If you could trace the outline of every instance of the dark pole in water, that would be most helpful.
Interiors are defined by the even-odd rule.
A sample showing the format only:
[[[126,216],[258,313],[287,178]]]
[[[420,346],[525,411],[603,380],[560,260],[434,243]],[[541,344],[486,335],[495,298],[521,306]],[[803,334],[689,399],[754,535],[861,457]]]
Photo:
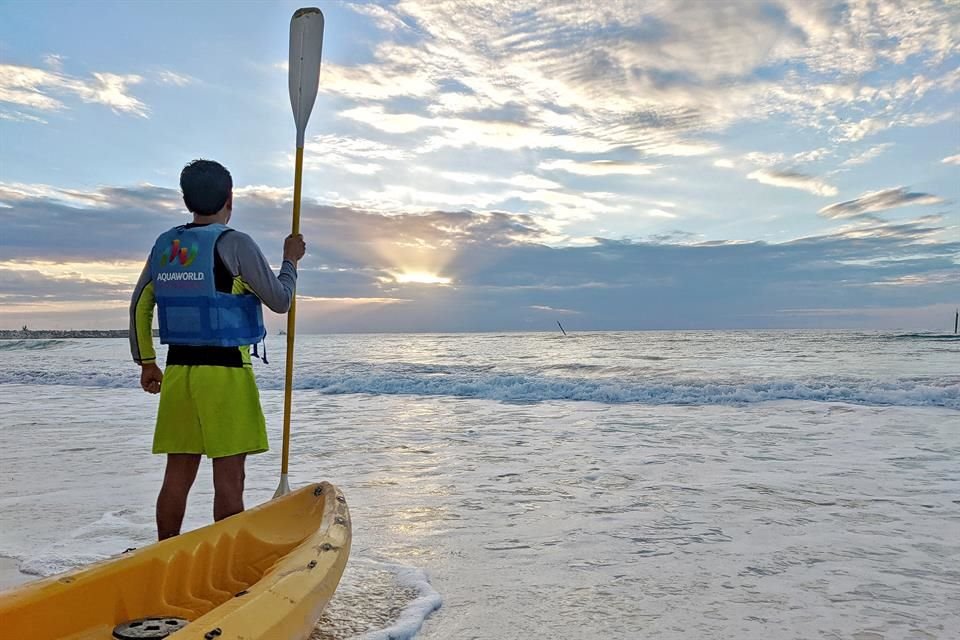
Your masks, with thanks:
[[[558,320],[557,323],[563,333],[564,337],[565,336],[567,335],[560,322]]]
[[[958,309],[955,315],[955,328],[954,333],[957,334],[958,332],[958,328],[960,328],[960,309]]]

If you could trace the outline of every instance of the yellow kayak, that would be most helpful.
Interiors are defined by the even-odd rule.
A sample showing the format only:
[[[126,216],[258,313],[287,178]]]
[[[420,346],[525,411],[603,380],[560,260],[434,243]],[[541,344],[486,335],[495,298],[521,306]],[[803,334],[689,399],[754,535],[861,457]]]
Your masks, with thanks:
[[[306,639],[335,591],[347,561],[351,542],[351,521],[343,494],[329,483],[313,484],[222,521],[84,568],[44,579],[0,593],[0,637],[36,640],[94,640],[174,637],[178,640],[277,640]]]

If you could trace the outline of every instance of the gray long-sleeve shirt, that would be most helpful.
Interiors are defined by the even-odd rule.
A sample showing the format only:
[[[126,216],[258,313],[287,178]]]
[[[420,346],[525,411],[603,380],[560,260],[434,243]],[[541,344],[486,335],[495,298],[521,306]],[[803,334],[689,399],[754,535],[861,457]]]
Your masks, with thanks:
[[[290,261],[284,260],[279,275],[275,276],[268,261],[250,236],[239,231],[230,229],[218,238],[215,248],[219,261],[233,279],[231,291],[235,293],[252,292],[271,310],[278,313],[288,312],[295,294],[297,275],[296,266]],[[152,327],[155,301],[149,258],[133,292],[130,307],[130,326],[129,337],[132,356],[137,363],[154,362],[156,358],[152,337]],[[223,290],[220,286],[220,278],[217,278],[218,289]]]

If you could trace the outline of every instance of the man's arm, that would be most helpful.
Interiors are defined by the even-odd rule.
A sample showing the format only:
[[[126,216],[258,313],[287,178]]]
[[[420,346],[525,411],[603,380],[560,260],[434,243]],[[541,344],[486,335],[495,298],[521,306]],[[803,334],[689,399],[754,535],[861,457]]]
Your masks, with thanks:
[[[217,244],[218,254],[232,274],[239,276],[253,293],[257,295],[266,306],[276,313],[287,313],[294,297],[297,277],[296,263],[304,254],[304,245],[301,236],[287,238],[284,248],[284,257],[279,276],[275,276],[268,261],[252,238],[241,232],[233,230],[222,235]]]
[[[156,355],[153,344],[152,328],[155,302],[154,290],[150,272],[150,262],[149,257],[132,295],[129,311],[129,338],[132,357],[137,364],[141,365],[141,388],[150,393],[159,393],[162,380],[162,372],[156,364]]]
[[[156,355],[153,344],[152,328],[155,302],[155,298],[148,260],[133,292],[129,309],[129,338],[132,357],[137,364],[156,362]]]

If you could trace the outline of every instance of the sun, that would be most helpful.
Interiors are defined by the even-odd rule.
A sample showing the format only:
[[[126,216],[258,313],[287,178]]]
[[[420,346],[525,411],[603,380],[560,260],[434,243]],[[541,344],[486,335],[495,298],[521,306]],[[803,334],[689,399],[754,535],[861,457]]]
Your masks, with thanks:
[[[390,273],[397,283],[433,284],[442,285],[447,285],[451,283],[451,278],[440,276],[436,274],[423,271],[405,271],[401,272]]]

